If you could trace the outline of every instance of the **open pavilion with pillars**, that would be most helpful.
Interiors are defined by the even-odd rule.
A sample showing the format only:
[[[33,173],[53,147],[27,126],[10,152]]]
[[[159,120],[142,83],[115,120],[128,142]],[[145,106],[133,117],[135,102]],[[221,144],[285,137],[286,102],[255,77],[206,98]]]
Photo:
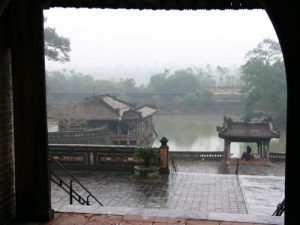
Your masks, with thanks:
[[[217,131],[219,132],[219,137],[224,139],[224,161],[226,162],[230,157],[230,148],[231,142],[236,142],[257,143],[257,153],[260,159],[264,159],[268,160],[270,151],[269,150],[269,146],[271,138],[279,138],[280,136],[279,132],[273,129],[272,123],[268,122],[253,123],[245,122],[235,122],[230,118],[224,117],[223,127],[217,127]]]

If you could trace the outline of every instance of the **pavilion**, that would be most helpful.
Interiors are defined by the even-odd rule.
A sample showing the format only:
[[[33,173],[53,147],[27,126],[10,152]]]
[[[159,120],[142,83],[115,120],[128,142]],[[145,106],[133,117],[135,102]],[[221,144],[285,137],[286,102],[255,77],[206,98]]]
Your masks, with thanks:
[[[220,138],[224,139],[224,161],[226,162],[230,157],[230,146],[231,142],[253,142],[257,144],[257,152],[260,159],[269,159],[269,145],[271,138],[280,138],[280,133],[273,129],[271,122],[235,122],[230,118],[224,117],[224,122],[222,127],[217,126],[217,130]]]
[[[136,107],[129,103],[108,94],[102,95],[94,95],[86,98],[82,101],[75,105],[74,109],[69,111],[67,114],[62,116],[63,120],[59,121],[59,131],[54,133],[52,132],[48,133],[49,140],[53,143],[74,143],[78,143],[95,144],[108,144],[105,139],[109,138],[113,145],[140,145],[148,142],[152,138],[152,134],[155,133],[153,125],[153,116],[156,110],[153,106],[145,105],[138,107]],[[67,140],[66,135],[75,134]],[[58,139],[57,135],[61,135]]]

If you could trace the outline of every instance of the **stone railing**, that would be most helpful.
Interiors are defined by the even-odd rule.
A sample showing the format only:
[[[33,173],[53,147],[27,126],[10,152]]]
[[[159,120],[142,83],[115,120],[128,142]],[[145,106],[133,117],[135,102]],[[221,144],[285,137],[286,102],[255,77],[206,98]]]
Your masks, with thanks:
[[[271,152],[269,156],[270,160],[276,162],[282,162],[286,160],[286,154],[284,153],[277,153]]]
[[[153,132],[152,129],[153,128],[146,128],[143,132],[139,132],[131,133],[124,135],[111,135],[111,140],[114,141],[128,141],[130,144],[130,141],[133,141],[135,145],[140,145],[145,141],[151,137]]]
[[[76,144],[77,143],[95,144],[100,143],[105,143],[107,137],[108,138],[109,138],[109,134],[105,128],[100,128],[102,129],[94,129],[82,131],[68,131],[52,132],[48,132],[48,137],[49,143],[65,144],[72,143]]]
[[[175,159],[194,159],[205,160],[222,161],[224,156],[223,157],[224,153],[223,151],[207,151],[203,152],[187,151],[170,151],[170,155]]]
[[[134,159],[133,155],[138,146],[118,145],[98,145],[76,144],[49,144],[49,153],[52,158],[59,162],[68,169],[88,169],[95,170],[128,171],[132,171],[134,166],[138,164],[142,164],[142,162]],[[170,158],[177,159],[194,159],[210,161],[221,161],[223,158],[223,152],[182,152],[175,151],[169,152]],[[155,163],[155,165],[159,166],[159,160]]]
[[[137,147],[138,146],[106,145],[94,145],[72,144],[49,144],[49,152],[50,156],[68,169],[90,169],[109,170],[128,171],[132,171],[134,166],[143,162],[138,161],[133,158],[133,155]]]

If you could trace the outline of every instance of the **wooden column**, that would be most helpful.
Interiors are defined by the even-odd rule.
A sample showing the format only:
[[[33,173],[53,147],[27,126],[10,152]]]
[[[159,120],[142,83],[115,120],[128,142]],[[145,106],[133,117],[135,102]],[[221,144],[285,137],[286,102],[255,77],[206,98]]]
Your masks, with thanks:
[[[13,152],[14,148],[13,127],[13,113],[12,88],[11,65],[11,52],[9,46],[9,40],[7,34],[8,32],[7,19],[6,15],[2,15],[0,14],[0,122],[0,184],[0,224],[6,224],[14,218],[15,212],[14,169],[14,161]]]
[[[47,133],[46,110],[46,96],[45,73],[44,50],[43,25],[43,13],[40,0],[33,0],[29,1],[19,0],[10,0],[10,7],[12,59],[13,93],[14,109],[14,126],[15,148],[15,175],[16,183],[15,187],[16,195],[16,216],[18,220],[27,221],[39,221],[48,220],[53,217],[53,210],[51,209],[50,186],[48,163],[48,148]]]

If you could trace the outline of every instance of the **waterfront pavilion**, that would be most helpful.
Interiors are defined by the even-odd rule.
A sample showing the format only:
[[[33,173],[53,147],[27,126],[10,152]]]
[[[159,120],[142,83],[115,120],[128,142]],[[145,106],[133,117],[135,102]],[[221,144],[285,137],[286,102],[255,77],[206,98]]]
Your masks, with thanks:
[[[269,143],[272,138],[279,138],[280,136],[279,132],[275,130],[270,122],[251,123],[249,122],[235,122],[230,118],[224,117],[224,122],[222,127],[216,127],[220,138],[224,139],[224,161],[226,162],[230,157],[230,146],[231,142],[253,142],[257,144],[257,152],[259,159],[265,159],[269,160]]]

